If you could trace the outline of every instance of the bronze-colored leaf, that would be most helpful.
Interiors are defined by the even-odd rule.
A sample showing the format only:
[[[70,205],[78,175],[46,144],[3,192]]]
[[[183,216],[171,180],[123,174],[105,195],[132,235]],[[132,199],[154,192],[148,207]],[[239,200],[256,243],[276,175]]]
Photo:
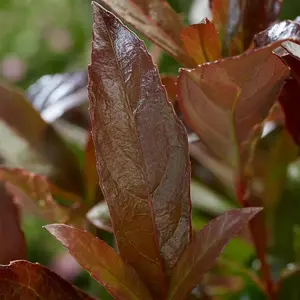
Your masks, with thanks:
[[[19,260],[11,263],[10,265],[0,265],[0,299],[19,300],[31,300],[35,299],[42,300],[92,300],[94,299],[73,286],[67,281],[63,279],[47,268],[39,264],[34,264],[27,261],[23,261]]]
[[[241,167],[247,160],[251,151],[250,143],[257,134],[260,125],[267,117],[278,96],[282,89],[284,81],[289,74],[289,70],[272,52],[272,44],[270,46],[251,51],[239,56],[199,66],[193,70],[182,69],[178,80],[179,96],[179,103],[186,121],[195,131],[211,153],[235,168]]]
[[[82,178],[78,163],[74,154],[67,147],[65,143],[52,126],[44,121],[39,114],[20,91],[8,85],[0,83],[0,120],[2,120],[27,142],[30,146],[48,160],[54,168],[53,175],[53,180],[60,186],[75,193],[82,195],[83,189]]]
[[[168,99],[173,105],[176,103],[177,99],[176,100],[177,94],[177,87],[176,85],[177,81],[177,77],[172,75],[161,75],[161,81],[163,85],[164,85],[167,92],[168,98]]]
[[[157,297],[162,297],[164,281],[161,259],[163,257],[163,267],[168,273],[184,249],[189,243],[191,234],[189,189],[190,181],[190,168],[187,137],[185,128],[175,115],[172,104],[167,101],[165,90],[161,83],[157,69],[154,65],[142,41],[125,27],[111,14],[94,2],[94,34],[91,64],[89,68],[89,85],[90,111],[100,184],[109,208],[113,226],[121,256],[135,268]]]
[[[26,258],[26,243],[25,239],[24,234],[21,229],[21,226],[19,210],[15,202],[12,194],[8,191],[3,182],[0,182],[0,245],[0,264],[7,264],[11,261]],[[0,294],[1,297],[1,291]]]
[[[53,222],[65,222],[68,220],[69,216],[68,210],[56,203],[52,196],[51,192],[51,188],[48,182],[43,176],[31,173],[19,168],[13,169],[2,167],[0,170],[0,180],[5,181],[9,183],[18,188],[20,192],[13,190],[18,202],[23,206],[31,211],[33,211],[47,220]]]
[[[204,19],[201,23],[193,25],[186,27],[181,30],[181,39],[185,48],[187,53],[193,58],[196,64],[200,64],[220,59],[222,55],[221,54],[221,45],[219,39],[218,34],[214,26],[208,19]]]
[[[180,300],[185,299],[192,290],[200,281],[203,276],[214,264],[217,258],[229,241],[231,239],[242,230],[245,225],[262,209],[259,208],[246,208],[229,211],[211,221],[199,232],[195,235],[192,242],[180,258],[172,274],[170,284],[170,288],[167,300]]]
[[[142,34],[159,46],[183,65],[187,67],[191,67],[195,66],[193,59],[188,56],[183,49],[180,37],[180,31],[183,27],[183,24],[180,18],[165,0],[145,0],[141,1],[135,0],[98,0],[98,2],[107,7],[117,16],[131,25]]]
[[[148,300],[152,299],[147,289],[133,268],[126,264],[120,256],[109,246],[103,241],[95,237],[90,233],[70,226],[59,224],[52,224],[45,227],[48,231],[64,245],[83,268],[90,272],[93,277],[107,289],[112,296],[119,300],[140,300],[138,299]]]

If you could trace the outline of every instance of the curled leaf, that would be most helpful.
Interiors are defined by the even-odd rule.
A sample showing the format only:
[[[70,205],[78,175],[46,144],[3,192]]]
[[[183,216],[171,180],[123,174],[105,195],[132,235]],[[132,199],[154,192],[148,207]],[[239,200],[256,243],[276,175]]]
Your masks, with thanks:
[[[49,232],[65,246],[83,268],[90,272],[92,276],[108,290],[111,295],[117,299],[124,300],[137,300],[142,299],[148,300],[152,299],[148,291],[133,268],[126,264],[120,256],[109,246],[104,242],[93,236],[91,233],[65,225],[59,224],[52,224],[45,227]]]

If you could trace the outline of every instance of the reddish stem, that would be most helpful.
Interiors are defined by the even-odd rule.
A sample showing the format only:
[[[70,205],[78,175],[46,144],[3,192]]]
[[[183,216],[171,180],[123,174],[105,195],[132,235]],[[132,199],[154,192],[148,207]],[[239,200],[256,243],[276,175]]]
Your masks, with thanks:
[[[255,247],[257,256],[261,263],[261,272],[263,280],[266,286],[266,289],[271,300],[276,300],[277,298],[275,290],[271,272],[270,267],[266,259],[267,237],[267,232],[264,223],[264,216],[262,211],[250,221],[249,226],[251,234]],[[249,180],[244,177],[240,177],[237,183],[236,188],[236,195],[239,203],[244,207],[262,206],[261,200],[256,197],[252,195],[248,192],[248,186]]]

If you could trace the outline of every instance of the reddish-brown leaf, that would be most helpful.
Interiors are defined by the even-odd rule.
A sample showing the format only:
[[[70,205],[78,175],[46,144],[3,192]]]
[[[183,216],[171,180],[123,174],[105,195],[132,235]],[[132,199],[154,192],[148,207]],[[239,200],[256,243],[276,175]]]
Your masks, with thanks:
[[[5,181],[9,183],[18,188],[18,190],[10,189],[14,193],[17,198],[16,200],[26,210],[32,211],[40,215],[49,221],[54,222],[66,222],[69,217],[67,209],[63,207],[56,203],[54,199],[52,198],[51,189],[48,182],[43,176],[31,173],[26,171],[22,169],[11,169],[3,167],[0,170],[0,180]]]
[[[53,180],[60,186],[78,194],[82,195],[83,189],[82,178],[78,163],[74,154],[67,147],[62,139],[51,125],[46,123],[39,114],[26,99],[24,95],[18,90],[10,86],[0,83],[0,120],[2,120],[27,142],[30,146],[46,158],[51,163],[54,168],[53,175]]]
[[[180,300],[185,299],[192,290],[200,281],[203,276],[214,264],[217,258],[229,241],[261,210],[260,208],[245,208],[229,211],[211,221],[199,232],[195,235],[193,241],[180,258],[172,274],[169,293],[167,300]]]
[[[281,9],[282,0],[249,0],[246,1],[243,15],[243,41],[244,49],[248,48],[252,42],[254,35],[264,30],[277,20]]]
[[[26,259],[26,244],[24,235],[21,229],[19,209],[15,203],[13,195],[8,191],[3,182],[0,182],[0,245],[0,264],[8,264],[10,261],[20,259]]]
[[[285,85],[284,89],[279,98],[279,101],[283,109],[285,116],[285,124],[287,129],[292,136],[295,142],[299,147],[300,143],[300,119],[298,114],[300,107],[300,45],[292,42],[284,42],[280,48],[276,49],[275,53],[280,57],[285,64],[291,68],[292,79],[288,80]]]
[[[182,29],[180,35],[182,41],[187,53],[192,57],[197,65],[206,62],[217,60],[221,58],[221,46],[218,35],[213,24],[207,19],[204,19],[201,23],[189,26]]]
[[[96,200],[96,194],[98,197],[98,201],[102,200],[101,199],[101,192],[99,186],[99,181],[96,166],[96,162],[95,149],[92,137],[92,135],[89,135],[85,151],[84,170],[85,181],[86,193],[87,200],[90,205],[94,204]]]
[[[289,74],[289,70],[272,52],[272,44],[270,46],[251,51],[239,56],[199,66],[193,70],[182,69],[178,80],[179,98],[179,103],[186,121],[195,131],[213,154],[234,167],[241,167],[247,160],[250,149],[249,144],[259,131],[259,127],[268,115],[271,108],[274,104],[282,88],[285,79]]]
[[[210,4],[212,12],[213,23],[216,29],[219,34],[219,37],[222,44],[226,38],[227,33],[228,35],[229,17],[229,0],[210,0]]]
[[[182,251],[189,243],[191,234],[189,189],[190,177],[190,166],[188,154],[188,143],[185,129],[174,113],[172,104],[167,101],[165,90],[161,83],[157,69],[154,65],[142,41],[125,27],[110,13],[102,9],[98,4],[94,3],[94,34],[91,64],[89,68],[89,90],[91,123],[96,152],[99,178],[102,190],[109,207],[113,226],[121,256],[136,269],[143,279],[161,297],[163,282],[161,255],[163,259],[163,267],[167,270],[173,267]]]
[[[107,289],[112,296],[119,300],[140,300],[138,299],[148,300],[152,299],[147,289],[133,268],[126,264],[120,256],[109,246],[103,241],[93,236],[91,233],[65,225],[59,224],[46,225],[47,230],[65,246],[82,267],[92,274],[91,275]]]
[[[137,0],[99,0],[97,1],[107,7],[117,16],[134,27],[141,33],[159,46],[183,65],[187,67],[193,67],[195,64],[192,59],[187,55],[183,49],[180,37],[180,31],[183,27],[183,24],[180,18],[176,13],[169,5],[167,1],[163,0],[145,0],[141,1]]]
[[[177,92],[177,88],[176,84],[177,80],[177,77],[172,75],[161,75],[161,81],[167,91],[168,99],[173,105],[176,103]]]
[[[47,268],[39,264],[34,264],[27,261],[16,261],[8,265],[0,265],[0,299],[19,300],[31,300],[35,299],[42,300],[92,300],[94,299],[73,286],[67,281],[63,279]]]

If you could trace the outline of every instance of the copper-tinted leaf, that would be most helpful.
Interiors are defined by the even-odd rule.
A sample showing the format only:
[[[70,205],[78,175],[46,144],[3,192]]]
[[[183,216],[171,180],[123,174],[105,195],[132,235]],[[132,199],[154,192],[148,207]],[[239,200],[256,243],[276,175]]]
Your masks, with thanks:
[[[51,163],[54,168],[54,172],[53,177],[58,184],[65,188],[77,193],[82,193],[82,178],[78,164],[75,155],[67,147],[62,139],[50,124],[45,123],[45,122],[20,91],[1,83],[0,86],[0,120],[4,121],[10,127],[26,140],[28,144],[46,158]]]
[[[167,92],[168,98],[169,101],[174,105],[176,101],[177,93],[177,85],[176,87],[177,78],[176,76],[168,75],[161,75],[161,81],[163,85],[164,85]]]
[[[92,135],[89,135],[85,151],[84,164],[85,188],[86,186],[86,195],[88,203],[92,205],[94,203],[95,203],[96,198],[96,194],[98,193],[99,199],[98,199],[100,202],[101,192],[99,186],[98,173],[97,175],[96,162],[95,149],[92,137]]]
[[[180,31],[183,27],[183,23],[181,22],[180,18],[165,0],[145,0],[141,1],[135,0],[98,0],[98,2],[109,8],[112,12],[126,22],[127,22],[177,60],[182,64],[187,67],[195,66],[195,64],[191,58],[184,52],[180,38]]]
[[[20,227],[20,216],[17,205],[14,202],[14,198],[1,181],[0,184],[0,245],[0,264],[8,264],[10,261],[20,259],[26,259],[26,244],[24,235]]]
[[[34,299],[41,300],[92,300],[94,299],[76,288],[53,272],[41,265],[31,263],[27,261],[16,261],[8,265],[0,265],[0,298],[12,300],[30,300]]]
[[[189,244],[191,231],[190,218],[190,201],[189,196],[190,166],[188,154],[188,143],[185,129],[174,113],[172,104],[167,101],[165,90],[161,83],[157,69],[154,65],[142,41],[125,27],[111,14],[94,2],[94,34],[92,60],[89,70],[89,83],[90,111],[98,168],[98,172],[102,190],[109,207],[113,226],[121,255],[139,272],[145,282],[150,283],[157,294],[162,289],[163,281],[161,261],[162,256],[165,270],[172,268],[183,250]]]
[[[109,211],[106,203],[104,202],[100,202],[92,208],[90,210],[87,214],[86,216],[89,221],[98,228],[109,232],[113,233],[113,229],[112,229]]]
[[[258,208],[246,208],[229,211],[214,219],[199,232],[194,237],[193,241],[180,258],[172,274],[169,293],[168,300],[183,300],[199,282],[203,276],[214,264],[217,258],[229,241],[231,239],[262,209]]]
[[[179,96],[179,104],[187,122],[195,131],[213,154],[234,167],[240,166],[247,160],[250,149],[249,143],[253,138],[259,126],[268,115],[271,108],[274,104],[282,88],[285,79],[289,73],[288,68],[273,54],[271,46],[255,50],[236,57],[230,58],[199,66],[193,70],[182,69],[178,80]]]
[[[187,53],[193,58],[196,64],[201,64],[205,62],[213,61],[221,58],[221,46],[218,35],[213,24],[207,19],[204,19],[201,23],[189,26],[182,29],[180,36]]]
[[[143,299],[147,300],[152,299],[148,291],[133,268],[126,264],[120,256],[109,246],[103,241],[93,236],[91,233],[65,225],[59,224],[46,225],[46,229],[64,245],[83,268],[84,268],[111,293],[111,295],[117,299],[124,300],[135,300]]]
[[[42,176],[31,173],[26,171],[22,169],[11,169],[2,167],[0,170],[0,180],[5,181],[17,187],[23,194],[16,192],[17,201],[26,208],[26,206],[30,206],[33,211],[42,216],[49,221],[60,222],[65,222],[69,216],[67,210],[56,203],[54,199],[52,198],[51,189],[46,179]],[[32,199],[35,203],[31,203]]]
[[[221,43],[223,44],[224,40],[225,39],[228,32],[229,22],[229,0],[210,0],[210,4],[212,11],[212,13],[213,23],[219,35]]]
[[[287,20],[288,21],[284,21],[277,23],[276,23],[265,30],[255,35],[254,40],[255,47],[260,47],[276,42],[280,43],[286,40],[289,40],[300,41],[300,24],[296,22]]]
[[[294,140],[297,145],[300,145],[300,120],[299,118],[300,100],[300,47],[298,44],[291,42],[284,42],[280,48],[276,49],[275,53],[291,68],[292,79],[288,81],[285,85],[284,89],[280,96],[279,101],[283,109],[285,116],[285,123],[286,127],[293,137]]]

